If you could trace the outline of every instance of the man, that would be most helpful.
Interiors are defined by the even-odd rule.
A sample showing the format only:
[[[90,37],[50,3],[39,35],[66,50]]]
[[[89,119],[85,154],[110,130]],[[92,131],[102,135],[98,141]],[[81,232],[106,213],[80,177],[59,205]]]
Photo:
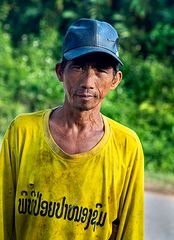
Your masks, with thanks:
[[[100,108],[103,101],[108,92],[115,89],[122,79],[122,74],[118,67],[122,63],[118,56],[118,36],[116,30],[108,23],[90,19],[80,19],[70,26],[65,37],[63,49],[63,59],[61,63],[56,65],[56,72],[61,82],[63,82],[65,93],[65,98],[62,106],[52,109],[30,114],[20,115],[12,122],[5,135],[2,147],[0,169],[0,239],[5,240],[11,239],[24,240],[46,240],[50,239],[67,240],[107,240],[111,239],[124,240],[143,240],[143,154],[140,142],[137,136],[133,131],[110,119],[100,113]]]

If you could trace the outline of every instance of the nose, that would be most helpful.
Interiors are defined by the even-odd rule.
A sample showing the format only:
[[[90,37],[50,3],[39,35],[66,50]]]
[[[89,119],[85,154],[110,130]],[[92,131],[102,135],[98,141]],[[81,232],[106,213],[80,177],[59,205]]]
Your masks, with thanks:
[[[80,81],[81,79],[80,83],[80,87],[87,89],[94,89],[95,85],[95,81],[97,77],[95,72],[95,68],[94,70],[90,65],[88,68],[87,66],[84,70],[84,73],[82,75]]]

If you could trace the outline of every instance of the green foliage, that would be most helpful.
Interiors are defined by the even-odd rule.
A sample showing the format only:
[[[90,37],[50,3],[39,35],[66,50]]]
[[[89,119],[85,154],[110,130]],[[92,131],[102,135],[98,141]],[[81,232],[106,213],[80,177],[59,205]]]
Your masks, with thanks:
[[[123,80],[119,87],[115,90],[110,92],[104,101],[101,111],[107,116],[125,125],[132,127],[134,126],[134,122],[136,114],[136,109],[137,107],[134,101],[130,101],[130,100],[125,88],[125,81]]]
[[[54,70],[56,64],[56,60],[54,54],[56,44],[58,37],[58,33],[54,30],[51,29],[47,31],[47,35],[44,31],[39,38],[31,36],[23,35],[20,48],[16,49],[13,49],[11,43],[9,34],[1,32],[0,47],[1,58],[0,59],[0,93],[1,97],[0,104],[1,111],[0,126],[1,126],[0,133],[2,134],[9,123],[16,115],[22,112],[34,111],[39,109],[48,108],[55,105],[56,106],[62,103],[63,99],[63,90],[62,85],[58,83],[57,77]]]
[[[172,64],[174,57],[173,44],[174,46],[174,17],[173,12],[174,8],[172,1],[162,0],[149,1],[137,0],[130,1],[126,0],[113,1],[107,0],[85,0],[81,1],[77,0],[56,0],[44,1],[40,0],[24,1],[15,0],[13,1],[5,0],[0,2],[0,138],[4,134],[5,130],[12,119],[17,115],[23,112],[29,112],[60,105],[63,101],[64,94],[62,85],[57,79],[54,69],[57,62],[61,57],[61,48],[64,34],[68,26],[74,21],[79,18],[84,17],[103,19],[109,22],[117,28],[121,39],[120,44],[121,45],[120,54],[121,58],[125,64],[122,69],[123,73],[123,80],[119,87],[108,95],[102,106],[102,112],[108,116],[135,130],[138,134],[143,144],[145,155],[145,166],[147,170],[174,173],[173,143],[174,135],[174,82],[173,78],[174,72]]]

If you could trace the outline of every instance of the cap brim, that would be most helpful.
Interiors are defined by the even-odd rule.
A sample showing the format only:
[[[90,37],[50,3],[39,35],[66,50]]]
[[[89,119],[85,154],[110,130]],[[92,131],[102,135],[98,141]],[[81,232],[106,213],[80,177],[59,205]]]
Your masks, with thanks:
[[[105,53],[111,56],[122,65],[124,64],[122,62],[117,55],[110,51],[109,51],[106,49],[98,47],[80,47],[78,48],[72,49],[67,52],[64,53],[64,57],[68,60],[72,60],[76,58],[80,57],[87,54],[93,53],[97,52],[95,53]]]

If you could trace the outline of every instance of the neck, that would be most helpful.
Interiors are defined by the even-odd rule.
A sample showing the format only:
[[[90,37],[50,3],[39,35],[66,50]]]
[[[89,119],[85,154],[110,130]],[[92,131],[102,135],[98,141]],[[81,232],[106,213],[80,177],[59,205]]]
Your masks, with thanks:
[[[49,120],[49,125],[51,134],[57,145],[67,153],[72,154],[80,153],[88,151],[94,147],[100,141],[104,134],[105,129],[104,128],[104,124],[99,110],[95,109],[87,111],[81,111],[73,109],[66,109],[66,105],[61,106],[63,107],[57,109],[53,111]]]
[[[82,111],[78,109],[73,109],[66,106],[66,104],[65,104],[60,108],[55,110],[54,118],[57,123],[67,128],[71,128],[76,127],[79,131],[83,130],[92,129],[99,129],[103,128],[103,121],[100,112],[100,107],[95,108],[90,110]]]

